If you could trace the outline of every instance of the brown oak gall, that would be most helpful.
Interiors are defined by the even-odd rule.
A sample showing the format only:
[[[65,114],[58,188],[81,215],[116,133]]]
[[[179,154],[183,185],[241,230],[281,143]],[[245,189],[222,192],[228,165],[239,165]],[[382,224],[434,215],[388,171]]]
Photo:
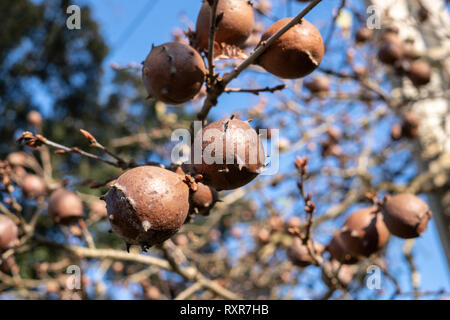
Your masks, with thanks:
[[[299,237],[295,237],[292,242],[287,251],[287,255],[291,262],[295,265],[301,267],[305,267],[314,264],[314,259],[310,254],[307,246],[303,244]],[[312,253],[320,256],[324,250],[324,246],[318,243],[314,243],[314,248],[311,247]]]
[[[74,222],[83,217],[83,205],[81,199],[75,193],[62,188],[57,190],[52,193],[49,199],[48,206],[48,212],[49,216],[55,224],[68,225]]]
[[[367,41],[372,37],[373,31],[370,29],[366,27],[362,27],[358,29],[355,34],[355,39],[357,43],[363,43]]]
[[[256,234],[256,238],[260,243],[264,245],[269,243],[271,235],[269,230],[265,228],[261,228],[263,229],[259,229]]]
[[[307,81],[305,81],[305,86],[311,93],[316,94],[321,94],[329,92],[330,86],[330,84],[327,76],[319,75]]]
[[[22,182],[22,189],[25,196],[29,198],[36,198],[45,195],[46,191],[46,185],[43,179],[40,177],[36,175],[32,174],[27,174],[24,178]]]
[[[378,52],[378,59],[383,63],[389,65],[394,65],[395,63],[403,58],[403,50],[402,46],[399,42],[393,41],[387,41],[381,45]]]
[[[377,207],[373,206],[374,207],[364,208],[353,213],[347,218],[341,231],[341,236],[345,247],[355,256],[361,255],[362,256],[369,256],[384,247],[389,238],[389,232],[383,220],[383,218]]]
[[[409,112],[405,114],[402,123],[394,124],[391,128],[391,138],[394,140],[398,140],[402,138],[406,138],[411,139],[417,138],[419,134],[419,130],[420,118],[413,112]]]
[[[298,217],[296,216],[289,218],[287,225],[288,228],[301,228],[302,224],[302,220]]]
[[[384,214],[384,222],[391,233],[396,236],[403,238],[413,238],[421,236],[427,228],[428,222],[432,217],[432,213],[427,204],[420,198],[412,194],[400,194],[389,198],[385,203],[383,212]]]
[[[96,200],[92,202],[91,202],[89,206],[90,210],[90,215],[98,219],[104,218],[107,216],[107,212],[105,202],[101,200]]]
[[[27,162],[27,154],[23,152],[13,152],[8,155],[6,159],[10,165],[14,167],[19,166],[25,166]]]
[[[204,81],[206,71],[204,63],[200,55],[196,50],[189,46],[178,42],[170,42],[153,48],[143,63],[142,74],[143,81],[149,95],[163,102],[176,105],[184,103],[192,99],[200,90]]]
[[[404,117],[402,125],[402,136],[403,136],[409,139],[413,139],[417,137],[419,134],[419,127],[420,119],[416,114],[412,112],[408,112]]]
[[[219,0],[217,8],[217,15],[221,17],[217,25],[215,41],[220,44],[224,43],[230,45],[239,46],[243,44],[252,33],[254,24],[254,14],[251,2],[244,0]],[[198,15],[196,25],[196,38],[197,46],[200,51],[208,49],[211,11],[211,8],[207,1],[203,1],[203,4]]]
[[[153,245],[162,243],[176,233],[186,220],[189,208],[189,188],[183,180],[183,176],[168,170],[153,166],[141,166],[127,171],[120,176],[104,197],[110,222],[113,230],[124,239],[127,244],[140,245],[144,249]]]
[[[2,214],[0,214],[0,250],[4,250],[12,248],[18,245],[19,244],[18,235],[18,229],[14,222],[9,218],[6,216]]]
[[[354,264],[358,262],[359,258],[353,255],[350,251],[345,244],[342,237],[342,233],[339,231],[334,234],[334,235],[330,242],[325,249],[330,253],[331,258],[343,264]]]
[[[410,79],[413,84],[417,87],[425,85],[429,83],[431,79],[431,66],[427,62],[418,60],[412,63],[408,72],[407,73],[408,78]]]
[[[391,136],[392,140],[396,141],[401,139],[402,137],[402,126],[399,124],[393,124],[391,128]]]
[[[281,78],[291,79],[303,77],[311,73],[318,67],[322,60],[324,53],[324,44],[320,32],[309,22],[303,18],[301,23],[297,24],[285,33],[279,38],[258,58],[257,63],[263,67],[267,71]],[[285,18],[274,23],[269,29],[265,31],[261,38],[260,45],[276,33],[292,20],[292,18]]]
[[[262,170],[264,166],[265,156],[261,142],[258,135],[248,122],[235,119],[227,119],[214,122],[203,128],[202,132],[197,134],[196,141],[192,150],[191,157],[195,171],[203,175],[203,182],[219,191],[235,189],[245,185],[254,179]],[[200,144],[200,148],[195,146]]]
[[[197,190],[192,193],[190,197],[191,203],[191,209],[194,213],[199,214],[206,216],[209,215],[210,211],[214,206],[214,205],[218,200],[218,195],[217,191],[213,188],[202,183],[197,183]]]

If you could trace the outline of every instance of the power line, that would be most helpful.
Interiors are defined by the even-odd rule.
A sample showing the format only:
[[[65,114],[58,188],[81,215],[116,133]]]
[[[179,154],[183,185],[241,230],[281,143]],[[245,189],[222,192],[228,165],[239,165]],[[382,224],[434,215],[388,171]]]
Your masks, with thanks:
[[[113,46],[110,55],[114,54],[120,49],[139,27],[153,7],[157,4],[159,0],[148,0],[147,2],[127,27],[122,33],[118,39]]]

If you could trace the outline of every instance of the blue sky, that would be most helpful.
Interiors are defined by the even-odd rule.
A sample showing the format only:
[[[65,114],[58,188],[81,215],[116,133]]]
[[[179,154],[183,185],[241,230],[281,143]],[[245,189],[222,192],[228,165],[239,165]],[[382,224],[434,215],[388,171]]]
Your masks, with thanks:
[[[111,47],[111,53],[107,58],[105,64],[105,81],[111,76],[112,72],[108,66],[112,62],[120,64],[127,64],[131,62],[140,63],[148,53],[153,43],[157,45],[170,40],[173,27],[185,28],[190,24],[192,27],[201,4],[200,0],[135,0],[131,1],[119,0],[110,0],[82,1],[73,1],[78,4],[89,4],[93,9],[94,16],[100,24],[102,33]],[[422,279],[422,290],[434,290],[442,288],[450,289],[450,277],[435,225],[433,220],[424,236],[416,241],[414,253]],[[228,115],[234,110],[245,108],[250,104],[256,103],[257,98],[251,95],[240,95],[226,95],[220,98],[219,106],[213,109],[212,116],[219,117]],[[332,9],[338,5],[338,0],[332,0],[323,2],[307,16],[308,21],[314,22],[325,38],[328,31],[328,24],[331,19]],[[399,271],[401,283],[407,283],[409,275],[404,263],[402,253],[403,240],[395,238],[390,243],[389,257],[393,260],[392,266]],[[281,18],[287,16],[289,10],[294,14],[305,5],[295,3],[288,9],[284,8],[275,10],[274,15]],[[336,54],[331,53],[324,57],[322,64],[331,67],[335,65]],[[109,90],[107,85],[104,90]]]

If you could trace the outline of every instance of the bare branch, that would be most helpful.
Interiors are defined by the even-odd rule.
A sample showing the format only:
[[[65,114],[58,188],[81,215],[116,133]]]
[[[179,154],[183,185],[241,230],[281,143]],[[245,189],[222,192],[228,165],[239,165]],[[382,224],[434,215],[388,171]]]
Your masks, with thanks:
[[[66,245],[58,244],[39,235],[34,235],[34,238],[40,243],[51,246],[70,251],[79,257],[85,258],[104,259],[109,259],[134,262],[140,263],[148,265],[153,265],[170,271],[177,272],[169,261],[152,256],[130,253],[112,249],[98,249],[88,248],[72,245]],[[195,267],[180,267],[179,272],[181,269],[181,275],[189,280],[198,282],[203,287],[212,291],[223,298],[235,300],[240,298],[236,295],[218,284],[202,275]]]
[[[217,8],[219,0],[213,0],[211,7],[210,5],[211,12],[210,21],[210,25],[208,43],[208,51],[207,55],[208,63],[208,75],[207,86],[210,87],[212,86],[215,80],[214,75],[214,45],[216,33],[217,15]]]
[[[68,153],[79,154],[86,157],[103,162],[109,165],[123,169],[131,168],[136,166],[136,164],[132,162],[126,162],[120,159],[118,161],[116,157],[116,162],[111,161],[103,158],[91,153],[85,151],[77,147],[68,147],[58,143],[52,141],[38,134],[34,135],[31,132],[27,131],[21,135],[17,141],[31,147],[36,148],[42,145],[46,145],[55,148],[57,154]],[[104,147],[99,144],[99,146]]]
[[[231,88],[227,88],[223,91],[226,93],[251,93],[257,95],[262,92],[268,92],[273,93],[277,91],[282,90],[286,88],[286,86],[285,84],[281,84],[274,87],[268,87],[256,89],[251,89]]]

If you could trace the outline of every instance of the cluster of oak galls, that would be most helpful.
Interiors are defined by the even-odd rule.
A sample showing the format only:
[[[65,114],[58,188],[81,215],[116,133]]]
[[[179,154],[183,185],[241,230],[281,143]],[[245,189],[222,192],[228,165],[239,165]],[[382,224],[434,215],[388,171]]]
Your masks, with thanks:
[[[140,245],[144,248],[160,243],[172,236],[187,221],[196,213],[207,214],[217,200],[217,191],[234,189],[244,186],[256,177],[264,167],[265,157],[261,141],[256,140],[257,162],[250,162],[250,144],[254,143],[253,137],[258,136],[247,121],[232,118],[213,122],[201,130],[203,136],[200,163],[194,163],[196,149],[191,149],[191,165],[185,164],[176,168],[174,173],[169,169],[151,166],[140,167],[129,170],[119,177],[104,197],[107,205],[108,215],[113,230],[121,236],[127,243]],[[196,29],[192,36],[190,45],[179,42],[171,42],[153,47],[143,63],[142,78],[149,96],[164,102],[176,105],[188,102],[200,92],[207,75],[207,71],[202,53],[206,55],[209,45],[211,5],[208,1],[204,1],[197,18]],[[281,78],[298,78],[306,76],[316,69],[323,58],[324,46],[320,33],[309,21],[303,20],[274,42],[255,62],[269,72]],[[254,31],[254,10],[250,1],[240,0],[219,0],[217,7],[217,23],[214,46],[242,47]],[[230,155],[224,154],[222,164],[215,162],[211,164],[203,158],[203,152],[211,142],[207,137],[208,130],[216,130],[220,135],[214,139],[221,139],[225,151],[231,144],[233,162],[229,162]],[[292,20],[287,18],[276,22],[262,34],[258,47]]]
[[[382,203],[355,211],[347,217],[342,228],[336,231],[328,245],[324,246],[318,243],[314,243],[314,250],[320,256],[328,252],[329,258],[324,264],[324,268],[336,273],[342,285],[348,284],[353,277],[353,271],[352,265],[357,264],[362,259],[377,253],[385,247],[389,240],[391,234],[404,239],[419,237],[427,228],[428,221],[432,218],[432,214],[427,204],[420,198],[412,194],[406,193],[387,198]],[[286,253],[294,265],[305,267],[314,263],[308,249],[299,238],[295,238]],[[325,278],[326,282],[330,279]]]
[[[422,58],[415,48],[413,39],[409,39],[402,41],[399,36],[399,28],[392,26],[384,29],[379,40],[379,47],[377,55],[380,62],[388,66],[392,67],[397,76],[407,76],[414,86],[419,87],[427,84],[430,82],[432,73],[430,64]],[[363,43],[372,38],[372,30],[365,27],[358,29],[356,36],[356,43]]]
[[[202,156],[200,163],[166,168],[155,166],[141,166],[128,170],[110,184],[109,191],[101,198],[106,201],[107,215],[113,230],[124,239],[127,245],[139,245],[144,249],[163,242],[175,234],[185,222],[197,214],[207,215],[218,199],[217,191],[234,189],[244,186],[256,177],[264,167],[265,157],[261,142],[257,141],[257,163],[249,163],[249,144],[251,140],[247,135],[255,133],[247,121],[232,118],[214,122],[203,128],[203,135],[210,129],[215,129],[223,134],[219,137],[225,145],[230,144],[235,146],[234,163],[228,164],[224,154],[223,164],[205,162]],[[372,207],[358,211],[349,216],[343,227],[333,238],[327,248],[333,259],[342,263],[353,263],[363,256],[367,256],[381,249],[388,242],[389,232],[400,237],[407,238],[419,236],[425,229],[431,213],[426,204],[419,198],[413,195],[397,195],[386,201],[382,210]],[[201,53],[205,53],[208,47],[211,6],[205,0],[198,15],[193,44],[189,45],[178,42],[169,42],[153,48],[143,63],[142,72],[143,82],[150,96],[167,103],[180,104],[187,102],[197,95],[203,86],[207,72]],[[310,23],[304,19],[274,42],[255,62],[269,72],[280,78],[300,78],[312,73],[319,65],[324,55],[324,44],[319,31]],[[218,45],[242,46],[254,30],[254,16],[252,4],[245,0],[219,0],[217,13],[220,17],[217,27],[215,40]],[[58,189],[51,194],[48,205],[48,213],[55,224],[67,225],[83,216],[82,202],[76,194],[65,189]],[[4,215],[0,215],[0,248],[5,249],[17,245],[17,226]],[[46,192],[45,183],[38,177],[27,173],[22,181],[22,188],[26,196],[37,197]],[[288,253],[295,264],[303,266],[313,263],[306,249],[297,238]],[[386,63],[397,62],[395,37],[387,33],[390,43],[380,49],[379,58]],[[276,22],[262,34],[259,45],[263,43],[289,22],[291,17]],[[23,159],[13,159],[13,155],[8,160],[15,170],[23,166]],[[310,91],[322,91],[328,84],[311,85]],[[211,141],[203,140],[202,153]],[[412,76],[413,83],[423,83]],[[358,34],[361,39],[367,39],[367,35]],[[238,144],[245,144],[244,148],[235,147]],[[42,121],[31,117],[29,121]],[[237,159],[246,159],[238,164]],[[318,245],[317,252],[323,251]],[[411,65],[410,74],[415,69]]]

